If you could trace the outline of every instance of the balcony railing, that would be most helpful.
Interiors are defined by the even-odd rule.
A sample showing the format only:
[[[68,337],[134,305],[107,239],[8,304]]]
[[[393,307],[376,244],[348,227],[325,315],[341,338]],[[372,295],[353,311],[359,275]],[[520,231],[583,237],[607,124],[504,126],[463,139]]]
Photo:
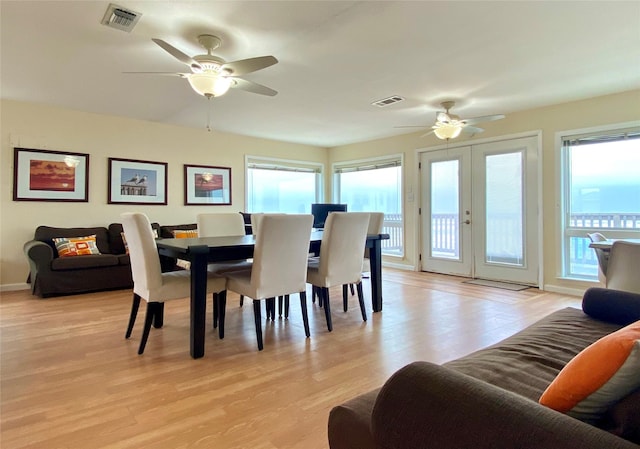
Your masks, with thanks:
[[[389,240],[383,240],[381,243],[382,253],[392,255],[403,255],[403,225],[402,214],[385,214],[383,224],[383,228],[382,233],[389,234],[390,238]]]

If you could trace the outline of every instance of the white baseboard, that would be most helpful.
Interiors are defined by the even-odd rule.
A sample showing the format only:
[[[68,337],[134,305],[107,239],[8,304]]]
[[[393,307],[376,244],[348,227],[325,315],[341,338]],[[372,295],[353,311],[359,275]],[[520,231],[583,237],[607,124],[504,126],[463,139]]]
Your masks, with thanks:
[[[555,293],[580,297],[584,296],[584,292],[586,291],[586,288],[583,289],[579,288],[571,288],[559,286],[551,284],[545,284],[543,290]]]
[[[30,288],[30,284],[26,283],[18,283],[14,284],[4,284],[0,285],[0,292],[18,291],[23,290],[29,290]]]
[[[382,263],[383,268],[386,267],[394,268],[399,269],[410,271],[416,271],[415,268],[411,265],[399,263],[395,263],[386,261]]]
[[[26,283],[18,283],[14,284],[4,284],[0,285],[0,292],[17,291],[30,289],[30,284]]]

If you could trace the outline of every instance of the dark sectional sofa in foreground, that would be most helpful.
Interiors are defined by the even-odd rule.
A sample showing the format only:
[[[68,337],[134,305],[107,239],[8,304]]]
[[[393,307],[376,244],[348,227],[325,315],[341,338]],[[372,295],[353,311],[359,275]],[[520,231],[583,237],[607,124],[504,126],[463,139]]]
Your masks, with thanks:
[[[547,448],[604,449],[640,448],[640,388],[628,394],[612,406],[598,422],[590,424],[539,404],[541,395],[566,364],[592,343],[640,319],[640,295],[592,287],[584,294],[582,309],[566,308],[553,313],[522,331],[494,345],[441,365],[424,362],[415,362],[399,370],[379,389],[364,394],[335,407],[329,415],[328,436],[331,449],[365,449],[372,448],[395,449],[543,449]]]

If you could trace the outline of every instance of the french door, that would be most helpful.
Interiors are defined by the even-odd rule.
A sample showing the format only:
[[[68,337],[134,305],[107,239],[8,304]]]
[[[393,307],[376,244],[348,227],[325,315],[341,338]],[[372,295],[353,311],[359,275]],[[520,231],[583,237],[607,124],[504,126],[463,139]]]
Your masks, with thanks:
[[[469,277],[520,283],[537,286],[539,277],[539,245],[537,167],[538,144],[537,137],[521,138],[452,148],[422,153],[420,157],[421,167],[422,270]]]

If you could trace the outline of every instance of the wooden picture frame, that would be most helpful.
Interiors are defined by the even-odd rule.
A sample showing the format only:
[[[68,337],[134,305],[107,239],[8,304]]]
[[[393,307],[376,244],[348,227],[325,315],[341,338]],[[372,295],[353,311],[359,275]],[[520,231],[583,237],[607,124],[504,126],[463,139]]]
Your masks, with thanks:
[[[14,153],[13,201],[81,202],[88,202],[89,168],[89,154],[69,152],[21,148],[15,147]]]
[[[184,171],[185,193],[185,205],[232,205],[231,186],[231,168],[227,167],[208,166],[198,165],[190,165],[184,164]]]
[[[164,162],[147,161],[115,158],[108,158],[108,204],[134,204],[157,205],[167,205],[167,195],[168,187],[167,180],[168,164]]]

